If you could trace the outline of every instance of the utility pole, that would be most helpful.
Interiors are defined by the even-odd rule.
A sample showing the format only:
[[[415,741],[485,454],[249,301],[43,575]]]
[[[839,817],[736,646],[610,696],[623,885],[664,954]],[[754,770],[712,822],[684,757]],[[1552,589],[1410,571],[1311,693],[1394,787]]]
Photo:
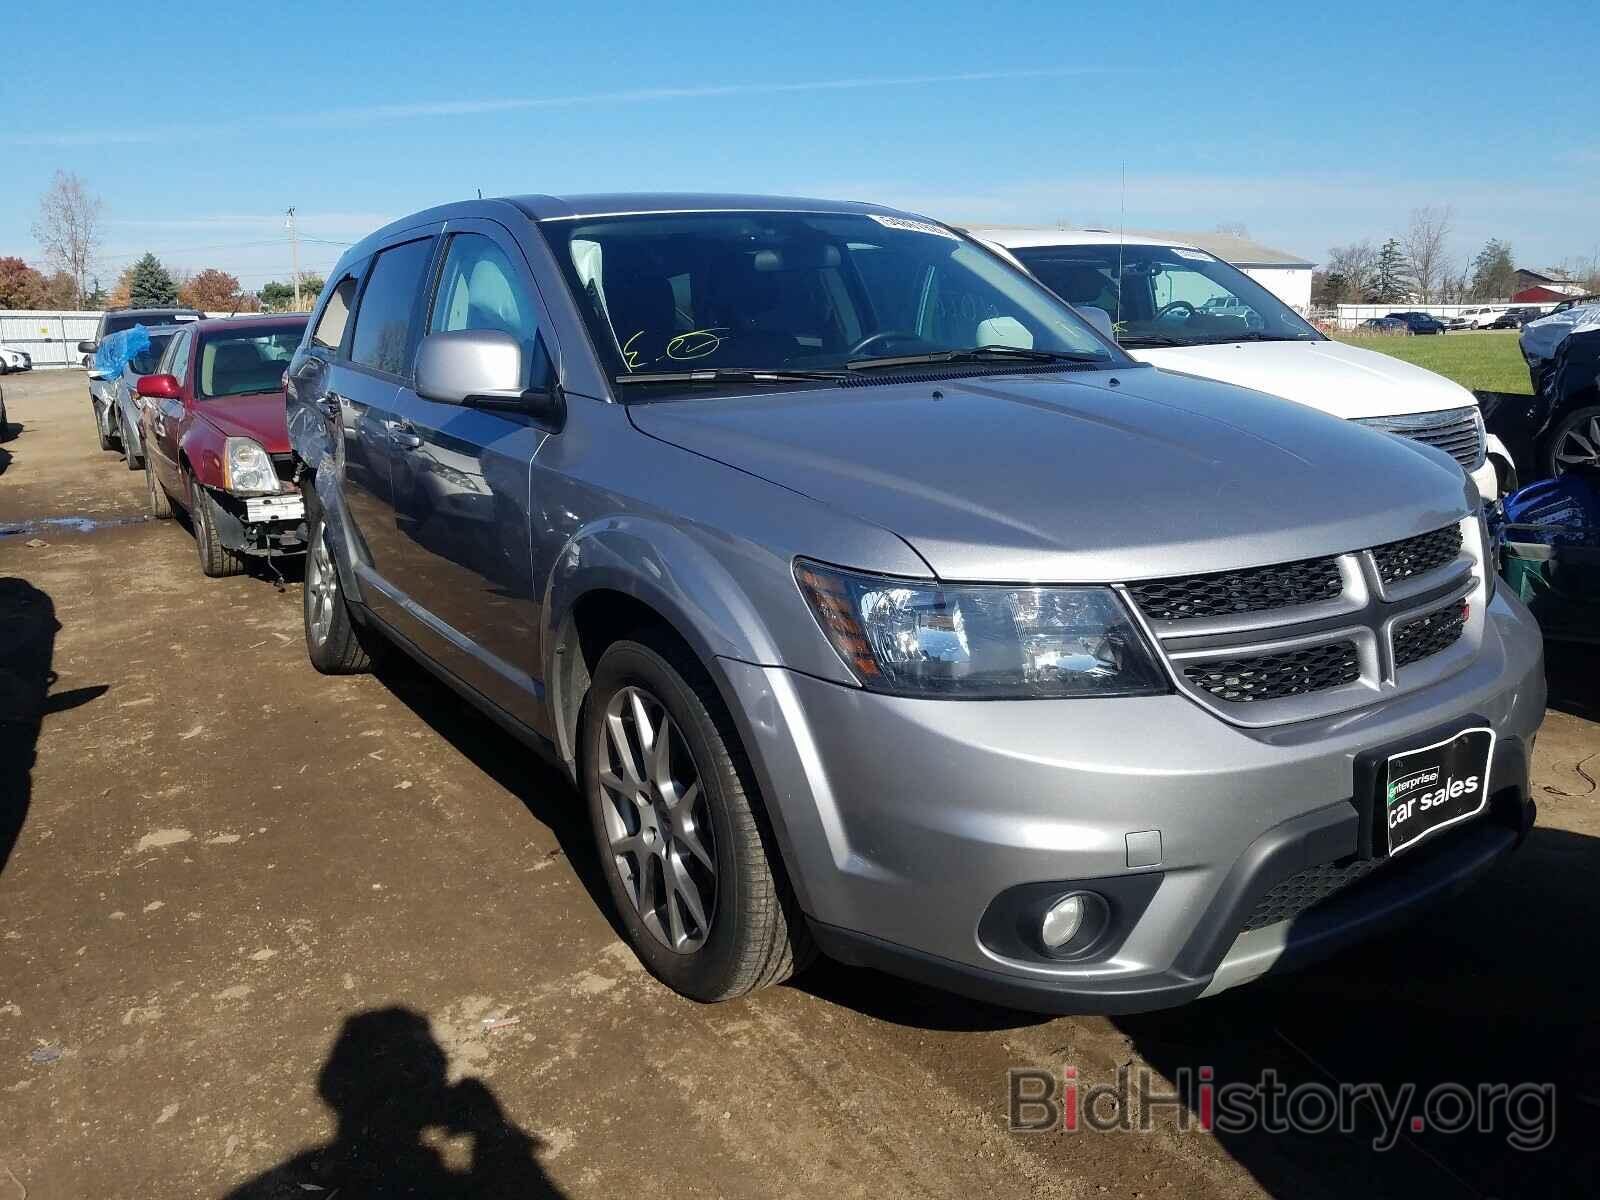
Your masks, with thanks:
[[[295,223],[295,208],[291,205],[287,210],[286,226],[291,244],[293,290],[295,311],[301,311],[300,275],[298,253],[298,241]]]

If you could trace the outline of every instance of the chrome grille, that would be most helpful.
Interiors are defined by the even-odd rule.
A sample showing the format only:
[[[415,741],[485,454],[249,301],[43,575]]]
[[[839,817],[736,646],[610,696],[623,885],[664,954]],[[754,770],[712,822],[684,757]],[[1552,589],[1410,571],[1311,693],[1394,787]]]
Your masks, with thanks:
[[[1445,650],[1459,640],[1465,628],[1466,614],[1460,604],[1403,623],[1396,628],[1393,637],[1395,662],[1397,667],[1403,667]]]
[[[1330,557],[1242,570],[1183,576],[1130,584],[1128,590],[1142,611],[1153,620],[1172,620],[1286,608],[1338,597],[1343,585],[1335,558]]]
[[[1218,699],[1232,703],[1256,702],[1322,691],[1355,682],[1360,676],[1359,658],[1354,642],[1340,641],[1280,652],[1229,659],[1215,659],[1185,666],[1184,674],[1190,682]]]
[[[1393,584],[1438,568],[1450,562],[1461,553],[1462,535],[1459,524],[1453,524],[1431,532],[1376,547],[1371,551],[1384,584]]]
[[[1476,405],[1464,408],[1417,414],[1357,419],[1357,424],[1417,440],[1448,452],[1465,470],[1474,471],[1485,462],[1485,434],[1480,412]]]

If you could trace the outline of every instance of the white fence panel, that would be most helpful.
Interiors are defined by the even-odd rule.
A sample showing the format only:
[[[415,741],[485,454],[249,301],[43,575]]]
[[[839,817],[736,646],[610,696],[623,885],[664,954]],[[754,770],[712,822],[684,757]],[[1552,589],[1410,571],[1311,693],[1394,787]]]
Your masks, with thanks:
[[[35,367],[62,367],[79,365],[83,356],[76,349],[78,341],[93,339],[101,315],[100,311],[66,310],[0,310],[0,345],[30,354]]]

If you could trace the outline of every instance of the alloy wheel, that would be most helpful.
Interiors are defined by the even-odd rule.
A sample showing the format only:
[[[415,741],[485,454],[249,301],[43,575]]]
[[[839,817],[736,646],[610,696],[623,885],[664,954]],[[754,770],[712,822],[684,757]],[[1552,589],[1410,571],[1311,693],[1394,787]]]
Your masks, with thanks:
[[[682,733],[659,699],[639,686],[619,688],[605,708],[597,774],[602,791],[601,804],[610,850],[626,893],[643,924],[657,940],[674,951],[687,954],[703,946],[710,931],[717,898],[717,874],[714,838],[700,773]]]
[[[304,585],[310,596],[309,627],[314,641],[319,645],[325,643],[329,635],[338,598],[337,579],[325,539],[319,536],[315,541],[308,556],[306,575]]]
[[[1563,434],[1554,451],[1553,464],[1557,473],[1563,473],[1579,467],[1591,467],[1600,466],[1600,413],[1595,413],[1587,422],[1569,429]]]

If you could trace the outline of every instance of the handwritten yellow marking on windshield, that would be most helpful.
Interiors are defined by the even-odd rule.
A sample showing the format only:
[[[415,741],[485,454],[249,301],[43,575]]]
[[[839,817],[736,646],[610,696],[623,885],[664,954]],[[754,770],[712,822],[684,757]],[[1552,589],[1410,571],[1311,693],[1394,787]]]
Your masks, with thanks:
[[[717,350],[722,340],[717,331],[709,328],[689,331],[678,335],[669,341],[666,347],[667,356],[676,361],[688,361],[709,356]]]
[[[631,349],[633,342],[643,335],[645,331],[641,329],[629,337],[622,347],[625,368],[630,371],[636,370],[640,365],[638,357],[638,352]]]

